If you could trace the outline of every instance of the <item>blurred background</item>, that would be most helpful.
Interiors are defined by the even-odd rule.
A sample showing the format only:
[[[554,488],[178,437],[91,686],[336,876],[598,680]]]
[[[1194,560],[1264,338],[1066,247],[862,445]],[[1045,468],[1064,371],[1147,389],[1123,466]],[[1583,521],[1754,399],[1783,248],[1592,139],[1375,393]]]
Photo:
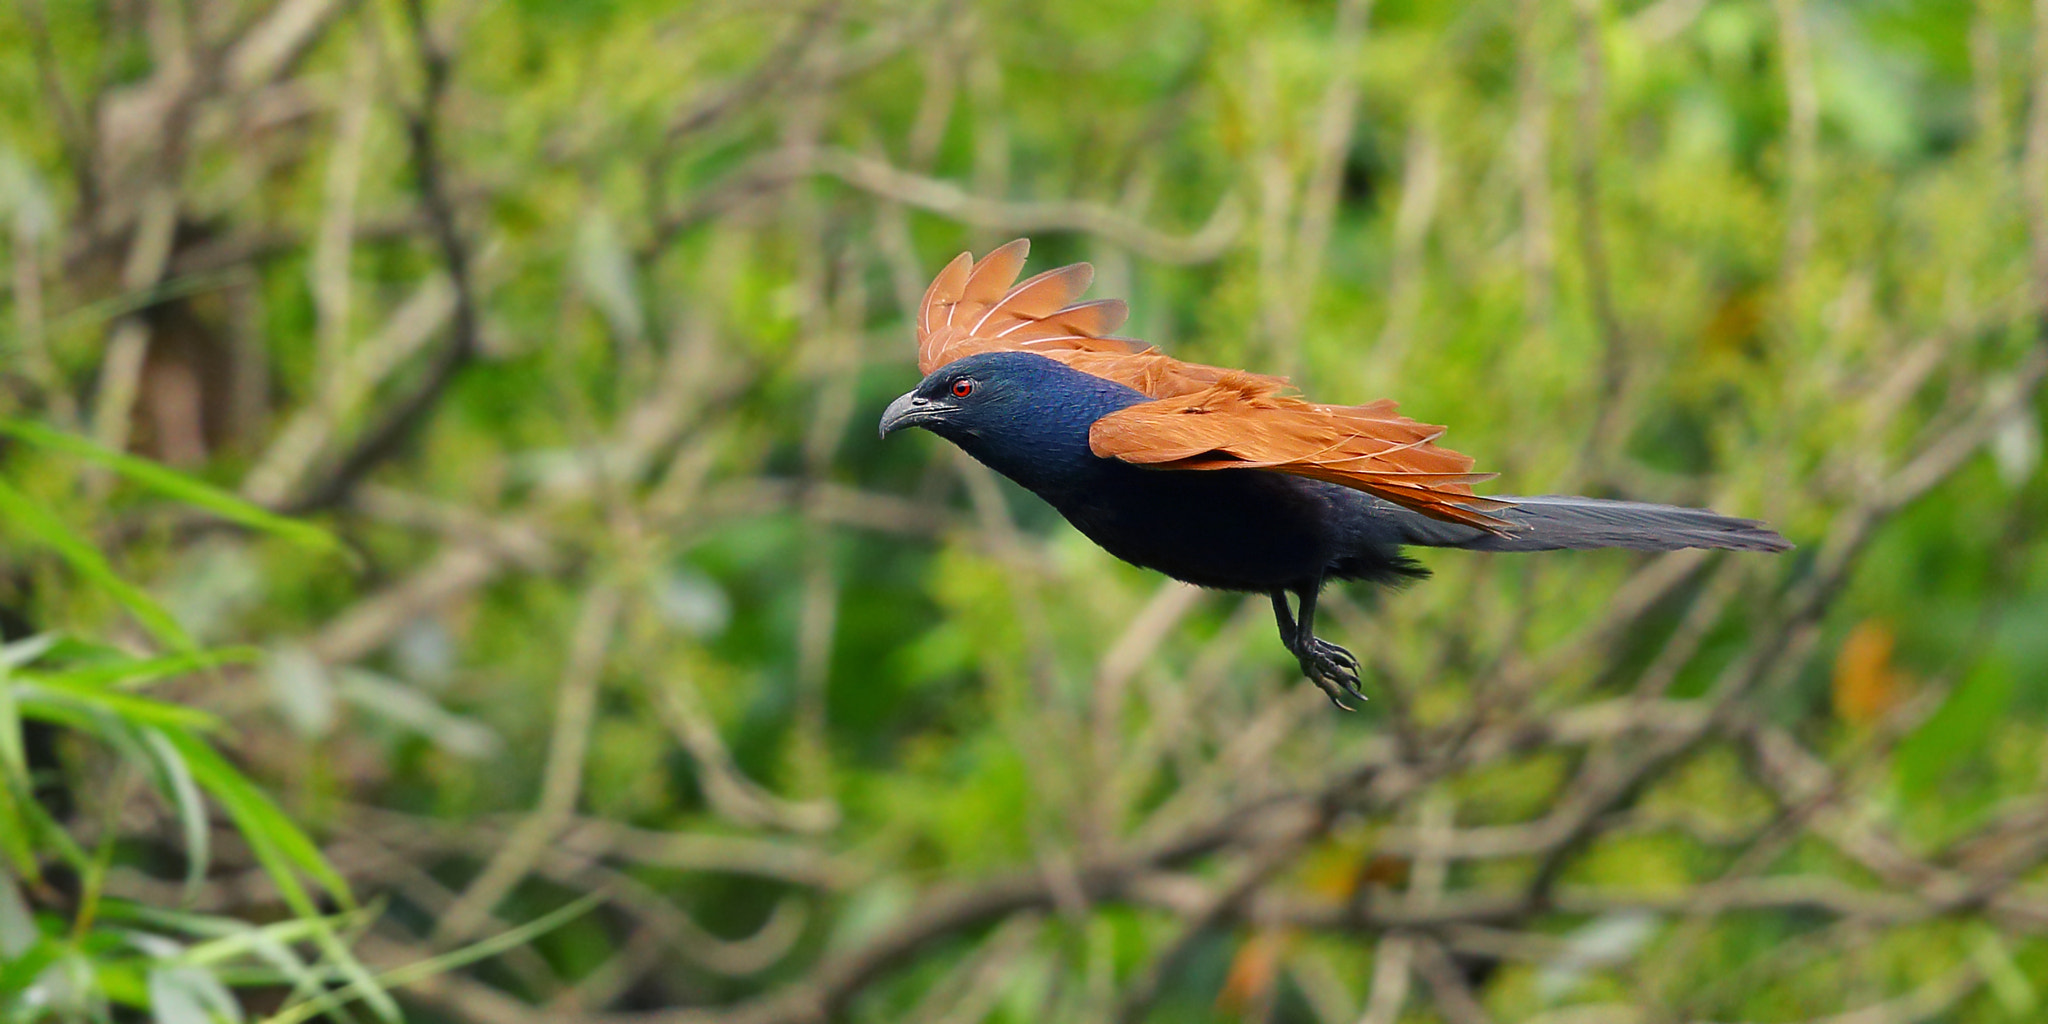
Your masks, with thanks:
[[[953,3],[883,0],[12,0],[0,28],[0,1010],[15,1020],[709,1021],[1753,1022],[2030,1022],[2048,1012],[2048,485],[2040,468],[2048,293],[2048,2],[2015,0],[1419,0]],[[1027,495],[925,434],[875,440],[880,407],[916,381],[908,311],[947,258],[1031,237],[1034,269],[1092,260],[1098,296],[1131,300],[1129,332],[1184,358],[1286,373],[1324,402],[1395,398],[1515,493],[1581,493],[1696,505],[1768,519],[1801,546],[1786,556],[1424,553],[1435,579],[1398,592],[1333,592],[1323,630],[1367,662],[1365,710],[1336,713],[1276,642],[1265,598],[1203,593],[1113,561]]]

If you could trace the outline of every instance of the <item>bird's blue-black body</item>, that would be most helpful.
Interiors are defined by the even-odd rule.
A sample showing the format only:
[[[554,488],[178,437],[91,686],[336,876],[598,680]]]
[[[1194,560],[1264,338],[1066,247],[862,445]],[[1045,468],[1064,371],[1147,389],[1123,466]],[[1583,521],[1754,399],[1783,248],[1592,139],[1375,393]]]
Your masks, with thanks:
[[[1762,524],[1698,509],[1573,497],[1500,498],[1513,505],[1493,513],[1511,526],[1502,534],[1432,518],[1340,485],[1259,469],[1183,470],[1148,468],[1093,454],[1088,429],[1100,417],[1150,399],[1136,390],[1024,351],[998,351],[970,356],[941,367],[891,405],[881,421],[884,435],[905,426],[926,427],[1047,501],[1084,534],[1117,557],[1196,585],[1270,594],[1284,641],[1302,662],[1303,671],[1341,705],[1343,695],[1357,695],[1356,663],[1347,652],[1312,636],[1315,597],[1327,579],[1360,579],[1392,583],[1424,572],[1399,552],[1402,544],[1504,551],[1612,547],[1659,550],[1693,547],[1782,550],[1790,545]],[[1299,602],[1299,619],[1284,599],[1291,592]]]
[[[969,357],[942,370],[928,402],[951,401],[950,382],[965,374],[975,388],[956,412],[924,424],[993,469],[1039,495],[1093,541],[1121,559],[1203,587],[1263,592],[1296,587],[1319,578],[1393,580],[1422,571],[1398,553],[1392,523],[1373,520],[1410,513],[1345,487],[1293,476],[1255,470],[1183,471],[1152,469],[1094,455],[1088,443],[1089,427],[1100,417],[1148,399],[1138,391],[1029,353],[999,352]]]

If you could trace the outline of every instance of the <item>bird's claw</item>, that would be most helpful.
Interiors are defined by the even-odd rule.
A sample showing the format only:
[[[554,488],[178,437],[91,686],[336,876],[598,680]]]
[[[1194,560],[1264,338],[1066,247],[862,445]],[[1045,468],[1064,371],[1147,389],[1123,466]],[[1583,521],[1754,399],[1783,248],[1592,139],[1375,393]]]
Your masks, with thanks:
[[[1355,698],[1361,702],[1367,699],[1361,690],[1356,657],[1342,647],[1312,636],[1306,650],[1298,652],[1298,659],[1304,675],[1326,694],[1340,710],[1356,710],[1347,702],[1347,698]]]

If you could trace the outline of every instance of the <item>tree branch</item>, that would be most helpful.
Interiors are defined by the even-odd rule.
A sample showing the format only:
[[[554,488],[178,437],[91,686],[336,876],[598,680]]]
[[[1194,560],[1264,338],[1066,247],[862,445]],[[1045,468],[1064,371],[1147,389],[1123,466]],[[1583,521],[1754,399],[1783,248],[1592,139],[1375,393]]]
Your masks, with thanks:
[[[317,483],[284,506],[293,515],[323,509],[345,502],[357,486],[376,466],[396,455],[405,442],[427,421],[458,373],[471,363],[480,349],[478,308],[468,247],[459,230],[440,147],[441,107],[449,84],[452,60],[432,36],[421,0],[408,0],[405,8],[425,76],[424,96],[418,107],[406,113],[407,139],[428,224],[454,287],[455,301],[448,343],[436,353],[411,391],[393,403]]]

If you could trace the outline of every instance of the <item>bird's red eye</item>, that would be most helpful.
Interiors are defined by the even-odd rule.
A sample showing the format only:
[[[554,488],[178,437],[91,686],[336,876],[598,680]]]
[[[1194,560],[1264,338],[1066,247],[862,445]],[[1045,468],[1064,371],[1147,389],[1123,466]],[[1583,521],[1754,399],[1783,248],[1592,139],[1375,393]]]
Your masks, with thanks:
[[[974,382],[969,379],[960,379],[952,383],[950,390],[952,395],[957,398],[966,398],[973,392]]]

